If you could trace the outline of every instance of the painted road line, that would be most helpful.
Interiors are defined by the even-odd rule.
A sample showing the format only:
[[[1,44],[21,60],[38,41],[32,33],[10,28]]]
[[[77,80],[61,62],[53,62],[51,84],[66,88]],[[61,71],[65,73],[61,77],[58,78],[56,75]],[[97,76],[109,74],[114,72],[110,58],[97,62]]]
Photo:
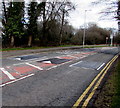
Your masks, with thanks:
[[[56,68],[65,64],[73,62],[72,59],[71,61],[65,62],[58,65],[53,66],[45,70],[50,70]]]
[[[106,64],[104,63],[99,67],[96,69],[99,70]]]
[[[17,60],[21,60],[21,58],[14,58]]]
[[[24,63],[35,68],[36,68],[40,70],[44,70],[42,68],[29,63]]]
[[[40,60],[36,59],[32,61],[29,60],[29,64],[30,63],[42,60],[47,59],[49,59],[45,57],[47,56],[42,57],[44,58],[40,58]],[[26,61],[21,63],[13,64],[15,66],[24,64],[28,63],[27,60]]]
[[[116,57],[116,55],[113,59],[112,57],[112,61],[111,59],[107,64],[101,71],[94,79],[87,88],[82,94],[79,98],[75,103],[72,108],[77,108],[80,104],[83,99],[89,91],[94,84],[101,75],[109,65]]]
[[[22,64],[26,64],[26,62],[22,62],[22,63],[13,64],[13,66],[22,65]]]
[[[80,58],[72,55],[68,55],[68,56],[79,59]]]
[[[111,66],[117,58],[117,56],[110,64],[104,72],[98,81],[95,85],[92,91],[89,95],[88,97],[84,102],[82,106],[82,108],[86,108],[90,100],[93,96],[94,95],[96,90],[100,84],[102,80]]]
[[[51,61],[43,61],[42,63],[48,64],[52,64]]]
[[[80,61],[78,62],[73,64],[68,67],[73,67],[73,66],[78,64],[84,61]]]
[[[15,78],[7,71],[3,68],[0,68],[1,71],[8,76],[10,80],[12,80],[17,79]]]
[[[9,84],[16,82],[21,80],[32,76],[36,74],[29,74],[29,75],[22,77],[18,79],[16,79],[14,80],[1,85],[0,86],[1,87],[2,87]]]

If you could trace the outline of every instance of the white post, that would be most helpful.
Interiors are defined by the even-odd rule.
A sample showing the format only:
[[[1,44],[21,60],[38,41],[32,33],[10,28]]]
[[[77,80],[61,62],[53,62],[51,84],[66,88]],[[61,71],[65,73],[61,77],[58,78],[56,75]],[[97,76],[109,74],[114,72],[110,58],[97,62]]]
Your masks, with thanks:
[[[85,35],[86,29],[86,14],[87,10],[85,10],[84,23],[84,27],[83,40],[83,47],[84,49],[85,41],[85,37],[86,33]]]
[[[111,46],[113,46],[113,34],[110,35],[111,42]]]
[[[108,37],[106,37],[106,46],[108,43]]]
[[[90,10],[85,10],[84,23],[84,27],[83,40],[83,49],[85,44],[86,31],[86,12],[88,11],[92,11]]]

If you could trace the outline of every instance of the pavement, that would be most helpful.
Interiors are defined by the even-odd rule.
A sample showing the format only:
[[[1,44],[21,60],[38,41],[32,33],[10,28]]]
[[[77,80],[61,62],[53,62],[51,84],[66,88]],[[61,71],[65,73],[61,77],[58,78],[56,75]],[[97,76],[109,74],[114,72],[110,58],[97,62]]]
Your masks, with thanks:
[[[115,47],[92,48],[85,48],[83,49],[79,47],[76,48],[74,47],[70,48],[66,48],[63,50],[60,48],[56,49],[49,49],[41,51],[39,50],[16,51],[3,52],[3,59],[1,59],[2,65],[0,69],[2,75],[1,79],[2,81],[0,85],[2,88],[2,106],[44,106],[42,107],[49,106],[72,107],[78,99],[90,84],[93,80],[102,70],[111,59],[120,52],[119,48]]]

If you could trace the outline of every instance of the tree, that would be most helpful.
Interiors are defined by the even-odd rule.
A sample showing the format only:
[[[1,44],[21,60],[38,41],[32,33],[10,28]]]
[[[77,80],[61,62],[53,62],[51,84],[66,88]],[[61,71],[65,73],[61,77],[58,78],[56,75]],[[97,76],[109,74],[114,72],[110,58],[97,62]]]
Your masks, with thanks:
[[[66,22],[63,27],[63,30],[62,35],[63,35],[62,39],[62,43],[65,44],[71,44],[71,40],[73,36],[74,37],[75,28],[74,30],[73,26],[72,26],[68,24],[70,23]]]
[[[88,28],[86,29],[86,33],[85,44],[93,45],[94,44],[105,44],[106,40],[107,39],[105,38],[110,36],[110,34],[109,30],[104,29],[99,27],[95,24],[89,24]],[[83,30],[84,29],[80,28],[75,35],[75,36],[72,37],[72,43],[77,44],[81,44],[82,45],[83,34]]]
[[[114,38],[114,42],[117,44],[120,44],[120,34],[118,33],[117,32]]]
[[[69,16],[69,11],[73,10],[74,9],[75,9],[74,5],[70,2],[62,2],[62,5],[60,11],[61,9],[61,26],[59,36],[60,34],[60,40],[59,44],[61,45],[63,36],[62,35],[63,27],[65,20],[65,16]]]
[[[51,21],[55,21],[55,22],[57,21],[61,23],[60,29],[58,30],[60,30],[59,33],[59,38],[60,36],[59,41],[60,39],[59,43],[61,44],[62,38],[62,34],[63,26],[65,22],[65,17],[68,15],[69,11],[73,9],[73,6],[71,2],[64,2],[66,1],[60,2],[53,2],[55,1],[51,2],[47,2],[47,0],[44,2],[42,2],[43,6],[42,7],[42,16],[43,28],[42,32],[43,31],[42,35],[43,35],[41,40],[44,40],[43,44],[46,45],[48,45],[46,44],[50,41],[48,40],[49,38],[49,29],[51,29],[51,25],[48,23]]]
[[[53,1],[51,2],[47,2],[47,0],[46,0],[43,2],[38,2],[35,0],[34,0],[27,5],[23,6],[25,2],[7,2],[7,4],[3,1],[3,8],[4,16],[3,20],[4,30],[4,34],[2,39],[8,43],[8,41],[10,42],[10,46],[12,47],[14,46],[23,45],[27,44],[28,47],[32,46],[34,42],[39,40],[40,45],[57,45],[62,43],[63,42],[65,43],[69,41],[70,43],[70,40],[73,35],[72,30],[69,25],[68,23],[67,25],[67,18],[69,14],[70,11],[74,9],[74,5],[70,2],[66,2],[66,0],[65,0],[62,2]],[[27,22],[26,19],[26,14],[28,17]],[[71,30],[68,30],[68,28],[71,29]],[[27,11],[23,12],[27,9]],[[39,35],[38,33],[39,31]]]
[[[15,44],[15,38],[21,38],[24,33],[23,34],[23,29],[24,23],[22,22],[24,22],[23,18],[24,14],[24,2],[9,2],[9,7],[6,9],[4,1],[3,2],[4,12],[4,16],[5,16],[3,20],[4,30],[5,35],[2,36],[4,36],[3,39],[5,38],[9,38],[10,40],[10,45],[12,48]]]
[[[29,5],[28,9],[29,21],[27,27],[28,25],[28,36],[29,34],[28,41],[28,45],[29,47],[32,46],[33,39],[34,39],[37,34],[38,30],[37,32],[37,21],[38,17],[37,12],[37,2],[31,2]]]
[[[75,34],[71,39],[72,44],[78,45],[82,45],[83,32],[83,29],[81,28],[77,30]]]
[[[86,44],[105,44],[106,40],[107,39],[105,38],[110,36],[110,34],[109,30],[104,29],[99,27],[95,24],[89,24],[89,26],[86,33]]]
[[[101,13],[103,18],[104,16],[104,19],[106,15],[108,19],[108,16],[110,18],[111,17],[117,19],[118,21],[119,31],[120,29],[120,0],[113,0],[115,1],[111,0],[97,0],[94,2],[92,2],[93,5],[104,4],[106,5],[106,7]]]

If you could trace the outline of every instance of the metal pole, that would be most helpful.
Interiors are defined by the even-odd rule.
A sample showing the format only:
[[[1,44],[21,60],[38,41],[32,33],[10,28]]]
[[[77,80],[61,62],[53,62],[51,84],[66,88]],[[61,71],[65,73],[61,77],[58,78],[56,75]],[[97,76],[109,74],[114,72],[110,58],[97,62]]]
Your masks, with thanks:
[[[85,44],[86,31],[86,12],[88,11],[92,11],[90,10],[85,10],[84,23],[84,27],[83,40],[83,49]]]
[[[111,42],[111,46],[113,46],[113,34],[110,35]]]
[[[85,10],[84,23],[84,27],[83,40],[83,47],[84,49],[85,41],[86,29],[86,14],[87,10]]]
[[[106,46],[108,43],[108,37],[106,37]]]

